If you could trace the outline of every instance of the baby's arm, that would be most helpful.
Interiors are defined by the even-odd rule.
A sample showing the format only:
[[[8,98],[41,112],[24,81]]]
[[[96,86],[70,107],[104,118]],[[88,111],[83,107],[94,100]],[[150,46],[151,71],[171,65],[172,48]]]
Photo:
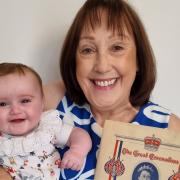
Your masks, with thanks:
[[[65,153],[62,159],[61,167],[64,168],[70,168],[74,170],[78,170],[82,167],[84,159],[90,150],[92,145],[91,139],[88,133],[84,130],[80,128],[74,127],[73,126],[63,122],[60,118],[59,111],[55,110],[51,110],[43,113],[41,122],[39,126],[39,130],[40,129],[48,132],[48,134],[52,134],[53,138],[51,142],[53,144],[57,147],[63,148],[65,146],[69,146],[69,150]]]
[[[76,128],[73,128],[68,140],[67,144],[70,148],[64,155],[61,163],[61,167],[64,168],[70,168],[74,170],[80,170],[83,164],[84,160],[86,156],[90,150],[92,145],[91,139],[88,133],[84,130],[80,128],[74,127]]]

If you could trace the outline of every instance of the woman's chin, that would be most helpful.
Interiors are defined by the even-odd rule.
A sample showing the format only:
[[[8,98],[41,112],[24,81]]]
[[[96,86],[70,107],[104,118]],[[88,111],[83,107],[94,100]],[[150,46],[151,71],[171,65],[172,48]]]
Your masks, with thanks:
[[[96,100],[93,104],[92,102],[91,105],[93,108],[96,108],[102,111],[108,110],[108,109],[112,110],[112,106],[113,107],[115,103],[111,101],[113,100],[111,99],[112,100],[107,99],[103,98],[105,99],[101,99],[97,101]]]

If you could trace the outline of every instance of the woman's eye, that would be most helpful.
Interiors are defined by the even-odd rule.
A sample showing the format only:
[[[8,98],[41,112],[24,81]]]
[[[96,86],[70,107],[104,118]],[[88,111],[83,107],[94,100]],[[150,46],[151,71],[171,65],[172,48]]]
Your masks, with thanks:
[[[91,48],[85,48],[80,51],[82,54],[90,54],[94,52],[95,51]]]
[[[32,101],[29,99],[24,99],[20,101],[22,102],[20,103],[28,103]]]
[[[4,107],[7,106],[7,103],[3,102],[0,102],[0,107]]]
[[[112,50],[116,52],[116,51],[120,51],[124,49],[122,46],[118,45],[114,45],[113,47],[112,45]]]

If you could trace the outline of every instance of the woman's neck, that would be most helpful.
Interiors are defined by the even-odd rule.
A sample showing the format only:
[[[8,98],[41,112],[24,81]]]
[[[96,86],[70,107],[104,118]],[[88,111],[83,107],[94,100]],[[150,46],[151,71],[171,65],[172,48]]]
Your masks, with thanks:
[[[128,103],[122,106],[112,110],[112,108],[109,110],[106,109],[104,112],[102,109],[98,110],[100,109],[91,108],[91,110],[97,123],[101,126],[103,127],[104,125],[105,120],[112,120],[124,122],[128,123],[132,121],[138,112],[139,110],[139,108],[137,108],[133,107],[130,103]]]

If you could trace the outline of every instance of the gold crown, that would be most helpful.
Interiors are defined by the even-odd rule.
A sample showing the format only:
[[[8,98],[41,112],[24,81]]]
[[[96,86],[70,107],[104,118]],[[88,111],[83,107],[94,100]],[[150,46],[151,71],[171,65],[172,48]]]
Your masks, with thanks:
[[[152,137],[148,137],[148,136],[144,138],[144,148],[150,151],[157,151],[161,143],[161,139],[159,138],[155,138],[154,134]]]

